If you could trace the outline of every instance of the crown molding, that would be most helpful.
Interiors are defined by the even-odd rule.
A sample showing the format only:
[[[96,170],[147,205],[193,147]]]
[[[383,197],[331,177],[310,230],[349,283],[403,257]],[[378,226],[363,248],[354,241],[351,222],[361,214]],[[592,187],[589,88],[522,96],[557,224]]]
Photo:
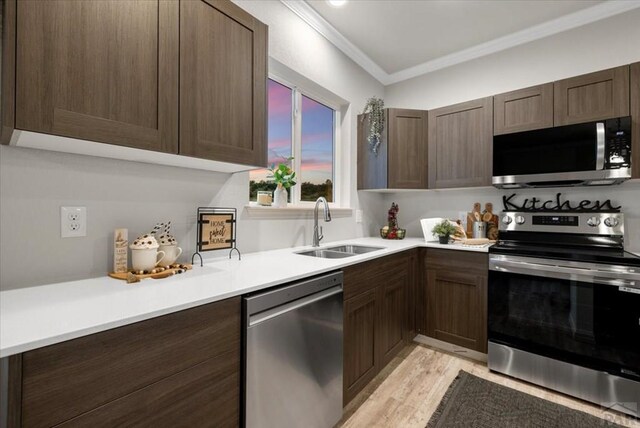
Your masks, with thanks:
[[[386,72],[368,56],[346,38],[334,27],[312,8],[306,1],[296,0],[280,0],[282,3],[309,25],[333,44],[366,71],[380,82],[386,85],[390,75]]]
[[[508,49],[566,31],[620,14],[640,7],[640,1],[634,0],[611,0],[528,28],[445,56],[390,74],[386,79],[388,85],[409,79],[431,72]]]
[[[640,0],[610,0],[558,18],[525,29],[430,61],[389,74],[385,71],[367,55],[345,37],[334,27],[312,8],[305,0],[279,0],[287,7],[385,86],[407,80],[428,73],[508,49],[620,14],[640,7]]]

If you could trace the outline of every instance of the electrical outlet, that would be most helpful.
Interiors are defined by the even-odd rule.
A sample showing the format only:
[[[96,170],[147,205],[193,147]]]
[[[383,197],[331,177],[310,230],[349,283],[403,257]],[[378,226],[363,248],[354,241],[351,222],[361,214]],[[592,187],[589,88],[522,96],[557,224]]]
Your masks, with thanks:
[[[87,216],[86,211],[86,207],[61,207],[61,212],[60,216],[61,222],[61,238],[74,237],[82,237],[86,236]]]
[[[356,223],[362,223],[363,221],[363,210],[356,210],[355,213],[355,219]]]

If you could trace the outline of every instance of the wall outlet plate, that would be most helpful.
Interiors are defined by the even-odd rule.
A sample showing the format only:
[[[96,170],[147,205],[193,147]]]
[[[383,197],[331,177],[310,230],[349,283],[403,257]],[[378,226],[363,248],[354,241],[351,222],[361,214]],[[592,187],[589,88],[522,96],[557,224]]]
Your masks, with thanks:
[[[363,210],[356,210],[355,213],[355,219],[356,223],[362,223],[363,221]]]
[[[74,237],[86,237],[86,232],[87,220],[86,207],[61,207],[60,215],[61,223],[61,238]]]

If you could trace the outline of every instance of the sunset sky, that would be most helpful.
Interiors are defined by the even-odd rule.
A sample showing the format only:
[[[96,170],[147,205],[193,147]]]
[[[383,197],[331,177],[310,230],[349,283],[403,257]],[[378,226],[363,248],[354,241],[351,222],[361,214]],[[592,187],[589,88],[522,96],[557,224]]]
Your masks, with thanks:
[[[309,98],[302,96],[302,171],[296,171],[298,178],[298,183],[306,182],[323,183],[328,179],[333,180],[333,110]],[[292,106],[292,90],[272,80],[269,80],[268,91],[268,108],[269,112],[268,129],[268,160],[269,164],[282,162],[285,157],[291,156],[292,122],[291,112]],[[255,170],[250,173],[251,180],[259,181],[267,178],[268,170]]]

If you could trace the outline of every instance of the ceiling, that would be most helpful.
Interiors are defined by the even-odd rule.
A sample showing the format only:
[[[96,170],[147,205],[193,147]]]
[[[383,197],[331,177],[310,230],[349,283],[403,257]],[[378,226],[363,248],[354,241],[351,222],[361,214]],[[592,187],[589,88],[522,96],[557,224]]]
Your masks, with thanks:
[[[640,6],[640,1],[566,0],[561,1],[553,0],[349,0],[341,7],[330,6],[326,0],[309,0],[303,1],[283,0],[281,1],[382,82],[388,84],[508,48],[617,14]]]

